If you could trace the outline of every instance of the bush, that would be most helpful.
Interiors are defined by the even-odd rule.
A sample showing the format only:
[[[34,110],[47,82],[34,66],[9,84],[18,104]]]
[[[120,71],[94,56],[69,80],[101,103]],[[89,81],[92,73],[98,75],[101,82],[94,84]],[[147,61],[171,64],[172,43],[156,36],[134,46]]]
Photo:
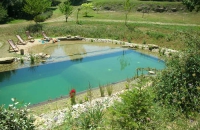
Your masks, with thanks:
[[[47,19],[51,17],[53,15],[53,11],[51,10],[49,11],[48,11],[42,14],[35,16],[34,21],[37,22],[43,22]]]
[[[102,124],[103,116],[104,116],[103,105],[102,103],[96,102],[95,106],[86,106],[86,111],[81,113],[77,119],[76,120],[76,126],[80,129],[88,130],[91,129],[96,129]]]
[[[200,44],[200,38],[195,36],[186,35],[187,39],[186,42],[187,48],[177,55],[173,54],[169,60],[166,63],[167,68],[158,76],[158,81],[155,86],[155,90],[157,94],[157,99],[162,105],[177,108],[175,109],[183,113],[188,117],[192,115],[196,112],[200,113],[200,79],[199,81],[200,75],[200,53],[199,51],[200,47],[199,42]]]
[[[153,102],[148,89],[142,89],[143,84],[139,84],[142,85],[138,88],[134,88],[130,91],[128,91],[121,95],[121,102],[117,102],[110,108],[111,112],[113,115],[113,123],[115,124],[116,128],[131,130],[134,129],[145,129],[151,118],[150,117],[150,111],[152,103]],[[143,82],[142,80],[141,82]]]
[[[10,104],[8,108],[6,108],[3,106],[0,107],[0,129],[3,130],[33,130],[35,128],[33,124],[34,120],[29,114],[28,112],[27,105],[24,105],[26,106],[20,108],[19,102],[18,102],[14,99],[12,99],[13,103],[11,106]]]
[[[45,20],[45,16],[39,15],[38,15],[34,17],[34,21],[37,23],[38,22],[44,22]]]

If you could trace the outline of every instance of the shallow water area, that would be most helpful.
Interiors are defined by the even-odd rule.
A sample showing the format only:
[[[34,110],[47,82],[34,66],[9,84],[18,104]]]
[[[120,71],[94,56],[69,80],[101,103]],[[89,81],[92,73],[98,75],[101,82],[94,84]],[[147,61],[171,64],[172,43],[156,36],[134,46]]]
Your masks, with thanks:
[[[45,63],[38,63],[38,65],[0,73],[0,105],[4,104],[8,105],[11,101],[10,98],[16,98],[20,101],[23,101],[27,103],[35,104],[62,97],[69,94],[70,89],[75,88],[77,92],[81,92],[87,90],[89,86],[94,89],[100,85],[105,85],[114,83],[125,80],[132,77],[136,74],[136,69],[140,67],[146,68],[147,67],[159,69],[163,69],[165,65],[164,62],[154,57],[149,56],[132,50],[121,48],[117,45],[113,44],[101,43],[87,43],[77,42],[76,44],[72,44],[68,42],[61,44],[62,43],[50,44],[45,44],[31,48],[33,53],[39,52],[43,52],[51,55],[51,58],[47,59]]]

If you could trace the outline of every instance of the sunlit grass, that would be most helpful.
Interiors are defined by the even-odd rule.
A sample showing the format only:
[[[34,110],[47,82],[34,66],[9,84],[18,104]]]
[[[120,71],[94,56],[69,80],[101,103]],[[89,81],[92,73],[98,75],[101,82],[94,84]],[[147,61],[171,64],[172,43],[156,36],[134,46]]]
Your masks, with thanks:
[[[7,23],[10,24],[15,24],[27,22],[27,20],[21,19],[13,19],[15,20],[11,20],[11,21]]]

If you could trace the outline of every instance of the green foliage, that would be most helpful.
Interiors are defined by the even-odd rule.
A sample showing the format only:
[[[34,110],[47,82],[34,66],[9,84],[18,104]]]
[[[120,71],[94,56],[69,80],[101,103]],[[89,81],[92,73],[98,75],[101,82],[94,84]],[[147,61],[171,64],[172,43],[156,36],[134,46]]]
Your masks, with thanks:
[[[113,86],[111,85],[107,86],[106,89],[109,97],[110,95],[111,97],[113,90]]]
[[[86,111],[85,111],[81,113],[80,114],[76,121],[76,123],[79,129],[85,129],[83,130],[93,129],[97,129],[100,124],[102,123],[103,119],[104,112],[103,109],[103,104],[98,102],[96,102],[95,106],[86,106]]]
[[[27,13],[33,16],[34,17],[46,11],[48,7],[49,8],[51,5],[51,1],[47,0],[33,0],[35,1],[31,0],[25,0],[25,4],[23,10]]]
[[[115,102],[111,109],[110,109],[113,115],[113,122],[116,126],[116,128],[124,129],[128,130],[139,129],[143,129],[147,128],[147,126],[150,120],[151,120],[150,115],[150,111],[152,104],[153,101],[151,96],[150,93],[150,89],[144,88],[146,89],[142,89],[143,83],[145,83],[144,81],[140,80],[140,84],[138,84],[138,88],[134,88],[131,90],[126,92],[121,95],[121,101],[119,102]]]
[[[35,62],[35,57],[31,54],[30,56],[31,64],[34,64]]]
[[[155,86],[155,90],[157,94],[157,99],[161,104],[174,107],[178,111],[182,112],[188,117],[192,115],[196,112],[200,113],[200,79],[199,81],[200,75],[200,51],[199,53],[200,45],[200,40],[199,36],[195,35],[191,36],[192,35],[185,35],[186,39],[186,44],[187,48],[182,52],[177,54],[173,54],[170,59],[167,60],[166,64],[167,68],[158,76],[158,81],[156,85]]]
[[[68,0],[63,3],[59,4],[59,9],[64,15],[65,13],[66,19],[66,23],[68,18],[72,13],[73,7],[71,5],[69,0]]]
[[[27,109],[27,105],[24,105],[24,107],[20,107],[19,102],[18,102],[14,99],[12,99],[13,102],[14,103],[8,106],[10,107],[6,108],[4,106],[0,106],[0,129],[3,130],[32,130],[36,127],[33,125],[34,119],[29,114],[29,109]]]
[[[34,17],[34,21],[37,22],[43,22],[47,19],[51,17],[53,15],[53,11],[49,10],[51,11],[48,11],[44,13],[38,15]]]
[[[183,4],[186,5],[186,6],[189,11],[193,11],[194,10],[198,12],[200,9],[200,1],[198,0],[182,0]]]
[[[84,16],[87,17],[88,17],[89,10],[92,10],[93,8],[93,4],[91,3],[85,3],[81,5],[81,7],[84,12]]]
[[[3,22],[8,15],[7,14],[7,10],[3,7],[1,3],[0,4],[0,13],[1,11],[0,16],[0,22]]]
[[[130,0],[125,0],[124,4],[125,18],[125,25],[127,25],[128,13],[130,13],[131,9],[132,9],[133,5],[131,5]]]
[[[87,97],[86,95],[85,100],[89,100],[91,103],[93,95],[92,94],[92,88],[89,82],[89,87],[87,91]]]
[[[40,22],[44,22],[45,20],[45,16],[41,15],[38,15],[34,17],[34,21],[37,23]]]
[[[20,58],[21,65],[22,64],[24,63],[24,59],[22,58]]]
[[[104,97],[105,96],[104,92],[105,94],[105,87],[104,86],[100,86],[99,84],[99,86],[101,97]]]
[[[157,39],[157,40],[165,37],[166,36],[162,33],[158,32],[148,31],[146,34],[153,38]]]

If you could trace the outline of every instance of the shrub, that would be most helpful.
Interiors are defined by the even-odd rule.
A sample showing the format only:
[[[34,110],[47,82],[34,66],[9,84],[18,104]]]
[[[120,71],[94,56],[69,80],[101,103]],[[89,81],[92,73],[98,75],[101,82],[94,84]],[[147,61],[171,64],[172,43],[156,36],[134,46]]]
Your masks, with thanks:
[[[121,102],[115,102],[113,106],[110,109],[110,110],[113,115],[113,121],[116,125],[117,128],[130,130],[133,129],[145,129],[150,120],[151,120],[150,115],[150,110],[152,103],[153,102],[148,89],[143,89],[140,87],[138,88],[133,88],[132,90],[128,91],[121,95]]]
[[[34,21],[37,23],[38,22],[44,22],[45,20],[45,16],[39,15],[38,15],[34,17]]]
[[[12,98],[13,104],[9,105],[8,109],[3,106],[0,107],[0,129],[3,130],[32,130],[36,127],[33,125],[34,119],[34,118],[28,114],[29,110],[28,108],[27,110],[27,105],[25,105],[22,107],[20,107],[19,102]]]
[[[49,10],[51,11],[48,11],[42,14],[35,16],[34,21],[37,22],[43,22],[47,19],[51,17],[53,15],[53,11]]]
[[[80,113],[80,114],[76,120],[75,123],[76,121],[76,127],[77,125],[78,129],[83,129],[87,130],[92,129],[97,129],[97,127],[99,127],[103,120],[104,111],[103,110],[103,104],[98,102],[96,102],[95,106],[86,106],[86,111]]]
[[[200,54],[199,50],[200,48],[199,44],[200,42],[200,38],[194,36],[186,35],[188,40],[186,40],[187,49],[183,50],[184,51],[178,54],[173,54],[169,60],[167,60],[166,64],[167,68],[158,76],[158,81],[155,86],[155,90],[157,94],[157,100],[163,105],[176,108],[176,110],[182,112],[188,117],[192,115],[196,112],[200,113],[200,79],[199,81],[200,73]]]

